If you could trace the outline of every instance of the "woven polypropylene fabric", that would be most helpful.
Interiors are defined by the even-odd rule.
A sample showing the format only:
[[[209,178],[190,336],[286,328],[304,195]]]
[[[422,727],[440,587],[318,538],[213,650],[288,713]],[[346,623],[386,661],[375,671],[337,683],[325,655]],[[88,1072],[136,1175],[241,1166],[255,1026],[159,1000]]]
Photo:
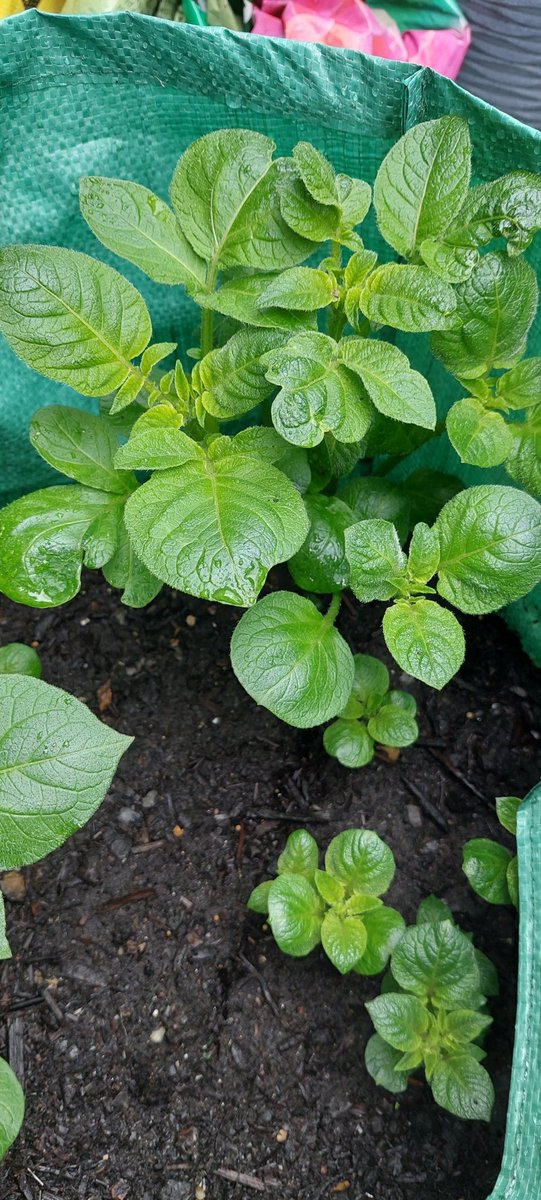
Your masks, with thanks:
[[[134,267],[120,262],[97,242],[79,214],[78,181],[85,174],[125,177],[149,186],[164,198],[177,158],[193,140],[212,129],[228,126],[254,128],[275,138],[280,153],[288,153],[298,139],[310,140],[329,156],[337,169],[372,181],[382,157],[405,129],[419,121],[453,112],[466,116],[472,135],[476,180],[491,179],[512,167],[541,171],[541,135],[494,110],[432,71],[320,45],[234,34],[222,29],[207,30],[131,14],[67,17],[32,12],[0,22],[0,243],[41,242],[73,247],[98,256],[120,268],[144,293],[152,314],[156,337],[188,347],[197,339],[196,310],[178,289],[156,286]],[[27,430],[32,411],[46,403],[86,404],[67,388],[40,378],[18,361],[4,342],[0,340],[0,439],[5,453],[0,485],[1,500],[51,481],[53,475],[28,444]],[[429,353],[428,339],[397,338],[431,382],[442,413],[456,397],[456,385]],[[513,605],[509,617],[532,657],[541,664],[541,595]],[[427,461],[475,483],[479,473],[463,466],[445,438],[423,450],[409,468]],[[539,316],[528,344],[531,353],[541,353],[541,320]],[[538,242],[529,258],[541,278],[541,246]],[[383,249],[373,221],[367,237]]]
[[[541,1112],[541,783],[526,798],[518,812],[517,845],[518,849],[520,905],[519,972],[515,1042],[504,1155],[500,1175],[489,1200],[538,1200],[541,1193],[541,1143],[540,1134]]]

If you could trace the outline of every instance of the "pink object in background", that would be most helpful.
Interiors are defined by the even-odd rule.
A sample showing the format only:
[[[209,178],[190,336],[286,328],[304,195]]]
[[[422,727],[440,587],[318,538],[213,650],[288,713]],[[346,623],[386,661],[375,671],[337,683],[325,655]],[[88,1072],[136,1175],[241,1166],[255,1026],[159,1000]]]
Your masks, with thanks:
[[[254,9],[254,33],[275,36],[283,36],[295,40],[319,42],[329,45],[352,49],[384,58],[410,62],[423,66],[428,66],[442,74],[454,79],[457,75],[470,43],[470,29],[466,22],[461,26],[444,30],[414,30],[401,33],[397,25],[385,10],[383,0],[381,8],[373,9],[360,0],[261,0],[261,6]]]

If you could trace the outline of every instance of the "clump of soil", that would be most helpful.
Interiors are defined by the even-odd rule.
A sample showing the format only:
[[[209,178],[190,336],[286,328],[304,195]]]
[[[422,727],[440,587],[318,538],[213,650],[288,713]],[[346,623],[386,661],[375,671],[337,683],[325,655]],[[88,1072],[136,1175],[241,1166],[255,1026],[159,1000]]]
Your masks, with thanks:
[[[28,1115],[23,1132],[1,1168],[0,1200],[234,1200],[334,1200],[485,1200],[496,1178],[501,1157],[514,1029],[517,934],[513,911],[488,907],[473,895],[461,870],[462,843],[472,836],[502,836],[493,811],[496,794],[524,794],[539,778],[539,746],[534,714],[540,690],[535,671],[498,617],[467,621],[468,659],[460,675],[440,694],[407,682],[419,699],[421,740],[392,763],[380,759],[364,770],[349,773],[324,754],[320,731],[299,732],[283,725],[249,700],[231,673],[227,645],[239,611],[163,592],[147,611],[125,610],[106,586],[92,579],[78,598],[61,610],[42,613],[5,603],[0,620],[1,641],[38,641],[46,679],[77,694],[115,728],[136,735],[104,805],[84,830],[49,859],[26,871],[25,902],[7,904],[14,959],[0,971],[3,1024],[24,1039]],[[288,833],[303,824],[324,844],[351,825],[373,828],[392,845],[398,870],[389,898],[411,920],[423,895],[440,894],[499,966],[502,988],[487,1049],[498,1098],[491,1126],[460,1121],[439,1110],[420,1079],[398,1099],[373,1086],[361,1059],[372,1027],[363,1003],[378,992],[378,980],[339,976],[319,950],[296,962],[280,954],[262,920],[244,908],[251,887],[270,874]],[[354,649],[387,657],[380,631],[381,609],[344,610],[339,623]],[[392,683],[405,686],[395,669]]]

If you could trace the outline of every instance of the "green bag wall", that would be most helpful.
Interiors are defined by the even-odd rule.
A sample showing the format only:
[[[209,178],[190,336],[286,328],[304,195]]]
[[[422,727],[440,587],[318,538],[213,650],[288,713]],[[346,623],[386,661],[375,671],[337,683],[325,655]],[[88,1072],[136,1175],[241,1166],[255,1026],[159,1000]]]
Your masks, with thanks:
[[[75,247],[118,265],[147,297],[157,338],[192,346],[198,334],[195,309],[179,290],[155,286],[135,268],[119,262],[98,244],[78,213],[78,180],[85,173],[134,179],[166,197],[168,183],[178,157],[193,140],[212,129],[228,126],[251,127],[275,138],[280,153],[288,153],[299,138],[310,140],[331,158],[336,169],[372,180],[382,157],[406,129],[418,122],[454,112],[467,118],[472,134],[475,180],[481,182],[515,168],[541,172],[541,135],[505,116],[428,70],[316,45],[235,35],[225,30],[205,30],[127,13],[108,16],[54,17],[34,12],[4,20],[0,25],[0,244],[34,241]],[[541,1189],[541,917],[541,787],[532,793],[520,811],[518,834],[521,903],[519,1005],[506,1145],[501,1175],[490,1200],[539,1200]],[[32,411],[47,402],[86,403],[67,389],[35,376],[0,340],[0,496],[3,501],[55,478],[29,445],[27,431]],[[398,337],[417,367],[427,373],[442,413],[456,397],[456,386],[429,354],[428,341]],[[506,613],[532,657],[541,664],[541,588],[537,595],[511,606]],[[473,482],[480,473],[463,467],[444,437],[412,456],[407,470],[427,462]],[[529,352],[541,354],[541,321],[539,316],[530,337]],[[529,259],[541,277],[541,241],[539,237]]]

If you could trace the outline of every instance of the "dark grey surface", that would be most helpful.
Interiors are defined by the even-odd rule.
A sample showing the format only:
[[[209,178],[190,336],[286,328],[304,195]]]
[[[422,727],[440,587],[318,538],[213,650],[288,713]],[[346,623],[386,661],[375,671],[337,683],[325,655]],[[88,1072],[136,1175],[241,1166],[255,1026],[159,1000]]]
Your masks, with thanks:
[[[462,0],[461,6],[472,27],[472,44],[457,81],[464,88],[521,121],[541,130],[541,0]]]

